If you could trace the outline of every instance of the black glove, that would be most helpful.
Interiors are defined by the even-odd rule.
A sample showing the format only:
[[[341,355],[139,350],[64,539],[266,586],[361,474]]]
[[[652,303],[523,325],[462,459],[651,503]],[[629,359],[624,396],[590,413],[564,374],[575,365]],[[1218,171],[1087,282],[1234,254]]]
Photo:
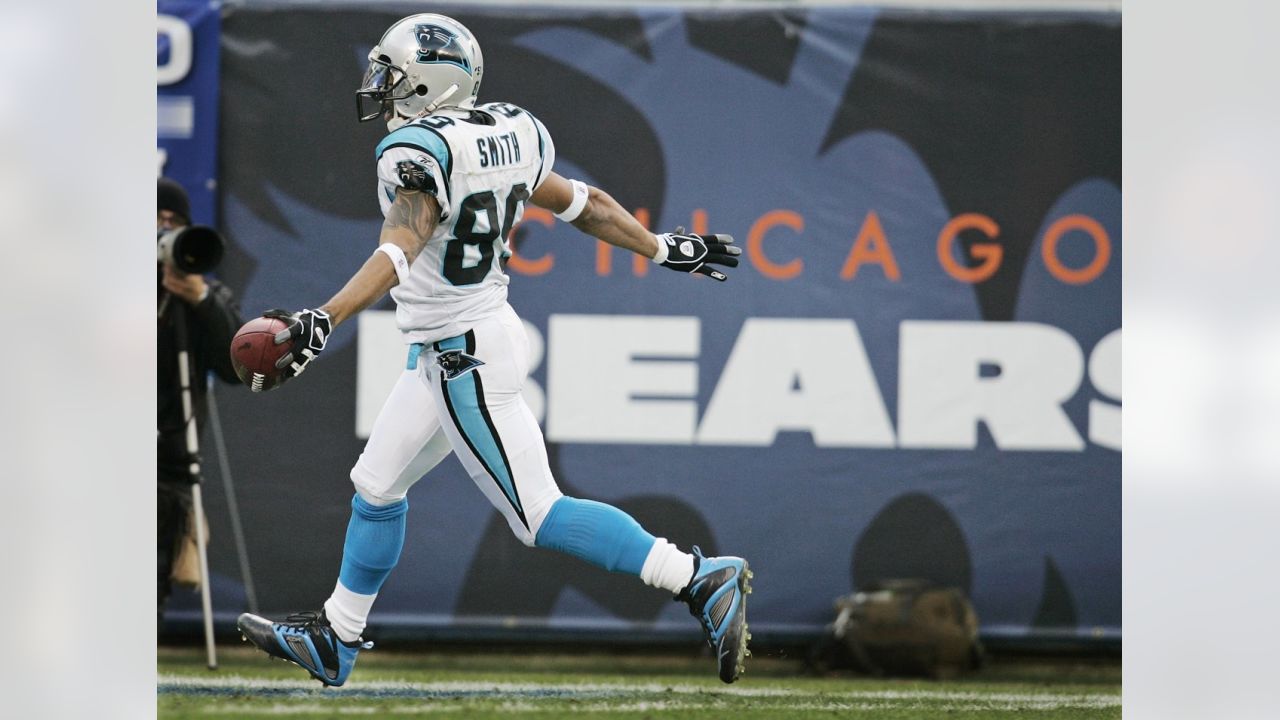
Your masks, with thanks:
[[[708,262],[729,267],[736,267],[739,263],[737,256],[741,254],[741,249],[733,244],[733,237],[723,234],[705,235],[685,234],[683,227],[678,227],[675,233],[666,233],[656,236],[659,242],[659,249],[654,261],[670,269],[687,273],[699,273],[720,281],[727,280],[726,275],[710,267]]]
[[[329,314],[322,310],[311,310],[307,309],[294,313],[278,309],[274,309],[263,313],[263,317],[280,319],[290,324],[288,328],[277,333],[274,340],[275,344],[291,343],[290,351],[281,357],[276,363],[276,367],[283,370],[284,380],[301,374],[311,361],[315,359],[324,348],[332,329],[332,324]]]

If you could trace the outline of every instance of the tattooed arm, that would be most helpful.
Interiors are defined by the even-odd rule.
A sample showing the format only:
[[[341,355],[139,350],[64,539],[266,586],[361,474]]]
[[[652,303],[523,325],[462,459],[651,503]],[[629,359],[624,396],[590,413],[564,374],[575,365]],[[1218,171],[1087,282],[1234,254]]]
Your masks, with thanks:
[[[410,265],[420,253],[433,233],[439,218],[439,206],[434,197],[424,192],[400,188],[384,222],[380,236],[380,243],[389,243],[399,247]],[[375,252],[337,294],[320,308],[330,314],[334,327],[371,305],[398,283],[398,277],[390,256],[383,252]]]

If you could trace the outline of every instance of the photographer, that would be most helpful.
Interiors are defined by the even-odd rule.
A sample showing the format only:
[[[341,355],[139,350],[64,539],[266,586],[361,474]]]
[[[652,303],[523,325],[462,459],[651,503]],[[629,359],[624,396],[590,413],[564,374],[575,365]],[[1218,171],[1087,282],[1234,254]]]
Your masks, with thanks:
[[[185,272],[171,262],[157,261],[158,291],[157,367],[158,371],[158,450],[157,457],[158,479],[158,592],[157,611],[161,614],[170,591],[174,566],[187,533],[191,508],[191,485],[199,479],[190,475],[178,361],[179,339],[176,326],[179,313],[184,316],[192,372],[190,382],[197,430],[202,432],[206,417],[206,376],[210,369],[227,382],[239,383],[229,357],[230,341],[242,323],[234,294],[228,287],[216,280],[197,273]],[[159,178],[158,185],[157,239],[190,225],[190,203],[183,187],[169,178]]]

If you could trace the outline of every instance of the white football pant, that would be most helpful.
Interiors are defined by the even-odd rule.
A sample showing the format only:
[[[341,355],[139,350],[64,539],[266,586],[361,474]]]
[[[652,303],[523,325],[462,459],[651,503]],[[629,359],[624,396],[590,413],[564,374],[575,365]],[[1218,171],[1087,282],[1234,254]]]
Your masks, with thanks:
[[[453,451],[486,498],[503,514],[515,534],[524,544],[532,546],[545,515],[562,495],[551,473],[541,428],[520,394],[529,369],[529,342],[522,323],[509,304],[476,325],[463,336],[411,347],[409,365],[398,380],[377,417],[369,439],[350,474],[358,492],[370,503],[384,505],[404,499],[410,487]]]

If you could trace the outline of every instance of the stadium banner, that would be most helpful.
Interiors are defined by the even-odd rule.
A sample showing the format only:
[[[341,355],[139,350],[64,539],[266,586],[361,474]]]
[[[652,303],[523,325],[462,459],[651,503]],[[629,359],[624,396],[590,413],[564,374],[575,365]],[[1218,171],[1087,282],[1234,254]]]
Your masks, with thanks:
[[[512,102],[536,114],[557,142],[556,171],[605,188],[650,229],[730,233],[745,251],[726,284],[676,274],[598,243],[533,207],[515,232],[509,300],[527,324],[535,358],[526,397],[543,424],[554,471],[565,493],[614,503],[680,546],[747,556],[756,572],[752,631],[795,637],[815,634],[831,619],[833,598],[885,578],[922,577],[969,592],[987,637],[1119,640],[1121,625],[1121,300],[1120,21],[1119,14],[938,13],[831,7],[758,10],[485,8],[456,11],[484,47],[483,100]],[[222,215],[235,246],[225,269],[249,316],[271,307],[313,307],[331,296],[375,248],[380,224],[372,154],[385,128],[356,122],[354,94],[368,51],[387,26],[415,8],[287,5],[233,6],[223,23]],[[268,394],[221,391],[221,408],[261,606],[269,614],[317,607],[335,581],[352,490],[347,474],[405,357],[388,299],[338,331],[307,377]],[[413,488],[405,553],[374,608],[370,634],[415,630],[472,634],[490,629],[638,638],[697,637],[697,626],[667,594],[552,552],[522,547],[451,457]],[[244,606],[219,492],[210,492],[216,605],[231,617]]]
[[[221,16],[219,2],[208,0],[157,0],[157,106],[158,174],[170,177],[182,184],[189,194],[194,223],[204,224],[216,223],[217,194],[219,65]]]

